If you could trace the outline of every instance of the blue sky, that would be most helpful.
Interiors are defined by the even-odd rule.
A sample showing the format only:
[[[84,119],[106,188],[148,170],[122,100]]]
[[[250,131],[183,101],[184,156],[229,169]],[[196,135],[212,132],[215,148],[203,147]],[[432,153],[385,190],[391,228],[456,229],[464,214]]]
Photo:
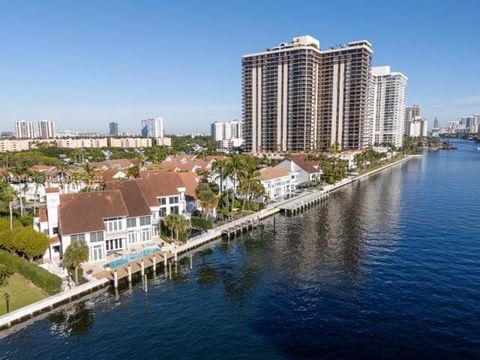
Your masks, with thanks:
[[[142,1],[96,1],[0,0],[0,130],[13,129],[15,120],[55,120],[59,129],[107,131],[109,121],[118,121],[121,131],[139,132],[140,119],[152,116],[164,116],[167,133],[208,132],[210,123],[217,120],[227,120],[241,116],[241,54],[263,50],[298,35],[309,34],[319,39],[322,48],[359,39],[368,39],[374,46],[374,65],[388,65],[408,76],[407,102],[422,104],[424,115],[431,120],[436,115],[442,123],[480,111],[480,1],[328,1]]]

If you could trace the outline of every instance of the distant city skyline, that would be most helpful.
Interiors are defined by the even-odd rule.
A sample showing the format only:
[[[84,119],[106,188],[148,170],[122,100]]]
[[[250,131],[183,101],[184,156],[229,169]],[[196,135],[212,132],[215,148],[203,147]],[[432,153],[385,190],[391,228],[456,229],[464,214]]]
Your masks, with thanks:
[[[0,63],[0,127],[2,131],[15,130],[15,121],[26,120],[35,123],[47,119],[56,123],[57,130],[94,131],[105,133],[110,122],[117,122],[122,132],[138,134],[138,121],[156,114],[165,118],[165,133],[208,133],[211,122],[241,118],[241,55],[265,50],[265,44],[276,44],[302,34],[312,34],[321,39],[322,49],[353,40],[367,39],[373,46],[373,66],[388,64],[394,69],[400,69],[409,79],[406,104],[421,104],[424,116],[432,123],[436,116],[441,125],[480,112],[480,91],[475,76],[480,70],[476,54],[480,53],[476,16],[480,11],[480,3],[473,1],[462,2],[445,1],[433,7],[428,3],[405,1],[398,3],[392,12],[388,3],[371,3],[345,2],[341,4],[309,2],[296,8],[283,1],[272,2],[227,4],[213,1],[208,3],[170,4],[143,2],[127,3],[108,1],[100,3],[86,0],[80,3],[65,3],[57,1],[33,2],[5,2],[0,13],[0,29],[4,35]],[[287,20],[277,21],[286,11],[289,15]],[[418,32],[418,23],[429,23]]]

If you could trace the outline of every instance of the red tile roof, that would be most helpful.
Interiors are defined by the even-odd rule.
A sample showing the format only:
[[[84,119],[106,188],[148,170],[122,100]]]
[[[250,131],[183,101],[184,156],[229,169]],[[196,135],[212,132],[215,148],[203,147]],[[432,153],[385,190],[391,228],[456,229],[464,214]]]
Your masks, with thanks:
[[[104,182],[114,181],[119,179],[123,179],[127,177],[127,174],[120,170],[109,169],[105,170],[99,170],[95,172],[95,174],[102,178]]]
[[[93,162],[89,164],[93,169],[107,169],[124,170],[136,165],[140,165],[141,161],[137,159],[117,159],[113,160],[107,160],[99,162]]]
[[[57,187],[52,187],[48,188],[44,191],[47,193],[57,193],[59,192],[59,188]]]
[[[180,172],[178,174],[182,180],[185,185],[186,189],[185,196],[192,198],[190,199],[195,199],[196,197],[195,190],[200,182],[200,178],[196,173],[192,172]]]
[[[39,220],[40,222],[44,222],[48,221],[48,216],[47,209],[46,205],[41,205],[39,208]]]
[[[130,217],[136,217],[141,216],[150,215],[151,213],[149,206],[137,181],[133,180],[124,180],[122,181],[107,182],[105,187],[109,190],[119,190],[122,194],[124,200]]]
[[[307,155],[303,154],[296,153],[292,153],[286,158],[294,162],[305,171],[309,173],[316,173],[321,172],[321,167],[320,169],[319,163],[311,160],[306,160]]]
[[[278,178],[286,176],[289,176],[290,174],[289,170],[285,168],[267,167],[260,170],[259,171],[260,175],[258,176],[259,180],[269,180]]]
[[[154,172],[146,171],[141,171],[138,178],[134,179],[138,184],[149,206],[159,206],[158,197],[174,195],[179,194],[177,188],[185,187],[185,185],[178,173],[174,173],[153,171]]]
[[[60,226],[62,234],[66,235],[104,230],[104,219],[107,218],[128,216],[128,211],[120,190],[113,190],[109,191],[99,191],[60,195],[59,218]]]

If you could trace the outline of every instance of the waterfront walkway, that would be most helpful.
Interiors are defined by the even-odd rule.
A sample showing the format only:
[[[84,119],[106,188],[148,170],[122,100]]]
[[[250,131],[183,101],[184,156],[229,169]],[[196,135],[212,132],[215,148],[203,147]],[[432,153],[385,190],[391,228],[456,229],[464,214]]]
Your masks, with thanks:
[[[189,239],[187,243],[179,246],[168,244],[160,251],[132,261],[125,265],[114,270],[105,270],[95,274],[95,279],[87,283],[19,309],[0,317],[0,330],[58,306],[109,284],[113,281],[116,288],[119,279],[126,278],[131,281],[131,275],[139,272],[143,275],[146,269],[157,265],[168,260],[177,260],[177,256],[224,236],[230,237],[252,229],[259,225],[262,220],[284,211],[292,211],[292,209],[303,209],[327,198],[329,194],[345,186],[365,179],[374,174],[413,158],[419,155],[411,155],[361,175],[347,178],[333,185],[326,186],[322,189],[310,190],[286,200],[270,204],[263,210],[218,226],[194,238]]]
[[[0,316],[0,330],[7,328],[17,323],[60,305],[73,300],[107,285],[110,281],[106,278],[94,280],[58,294],[50,296],[46,298],[34,303]]]

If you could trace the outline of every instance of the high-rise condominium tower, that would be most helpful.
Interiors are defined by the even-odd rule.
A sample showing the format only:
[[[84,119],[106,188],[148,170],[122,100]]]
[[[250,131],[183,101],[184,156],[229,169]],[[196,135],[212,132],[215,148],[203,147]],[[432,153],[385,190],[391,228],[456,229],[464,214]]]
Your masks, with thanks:
[[[38,130],[39,138],[42,139],[54,139],[56,135],[55,127],[55,123],[53,121],[43,120],[38,122]]]
[[[159,138],[163,138],[164,134],[163,127],[163,118],[159,117],[155,117],[157,118],[144,119],[146,120],[141,120],[141,133],[142,137]]]
[[[119,135],[119,131],[118,124],[117,122],[110,122],[109,125],[109,135],[112,136],[117,136]]]
[[[407,77],[398,72],[391,72],[389,66],[372,67],[372,73],[369,104],[371,108],[369,111],[369,120],[371,129],[373,129],[373,137],[372,142],[375,144],[390,143],[400,148],[403,144],[404,132],[405,102],[405,97],[407,81]]]
[[[320,51],[319,41],[310,36],[294,37],[291,43],[285,43],[264,52],[242,56],[244,138],[247,150],[254,152],[283,150],[306,151],[319,148],[326,149],[336,144],[344,149],[359,149],[368,144],[366,123],[368,90],[370,79],[372,48],[368,41],[358,41]]]
[[[243,128],[242,130],[243,125],[241,120],[233,120],[229,122],[219,122],[217,121],[211,124],[211,135],[213,140],[216,141],[228,140],[232,138],[238,138],[238,139],[242,138]]]
[[[31,139],[35,137],[33,122],[24,120],[22,120],[16,122],[16,127],[15,125],[16,133],[16,137],[19,138],[27,139]]]

